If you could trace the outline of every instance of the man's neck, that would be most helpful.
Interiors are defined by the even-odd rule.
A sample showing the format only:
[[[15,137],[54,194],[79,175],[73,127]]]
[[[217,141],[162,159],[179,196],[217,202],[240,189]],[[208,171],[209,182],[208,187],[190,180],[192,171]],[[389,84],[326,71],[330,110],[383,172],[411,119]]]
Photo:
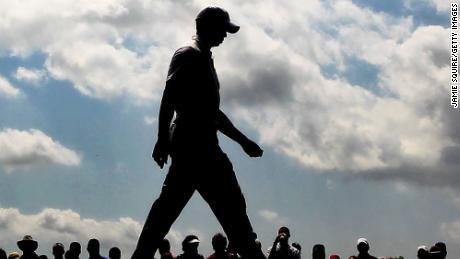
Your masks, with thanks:
[[[200,50],[201,51],[205,53],[210,53],[211,51],[210,52],[211,47],[210,44],[209,44],[204,40],[199,38],[201,37],[197,36],[196,35],[195,41],[197,45]]]

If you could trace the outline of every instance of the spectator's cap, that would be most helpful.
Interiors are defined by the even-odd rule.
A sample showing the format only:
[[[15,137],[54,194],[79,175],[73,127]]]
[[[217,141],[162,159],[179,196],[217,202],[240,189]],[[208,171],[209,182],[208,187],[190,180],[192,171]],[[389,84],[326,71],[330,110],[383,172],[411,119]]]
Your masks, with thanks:
[[[362,237],[357,240],[357,245],[361,244],[362,243],[367,244],[365,245],[369,246],[369,243],[367,239],[366,238],[362,238]]]
[[[38,244],[37,241],[33,240],[32,236],[28,235],[25,235],[22,240],[17,241],[17,244],[18,248],[24,251],[25,250],[30,250],[34,251],[38,248]]]
[[[222,26],[225,30],[226,31],[230,33],[237,33],[240,28],[241,27],[231,22],[230,19],[228,12],[221,8],[217,7],[207,7],[202,10],[199,13],[196,18],[196,21],[200,20],[201,21],[211,24]]]
[[[189,244],[195,244],[200,243],[200,241],[198,237],[194,235],[190,235],[186,236],[182,243],[183,246]]]
[[[330,259],[340,259],[340,256],[335,254],[331,255],[330,254]]]
[[[435,245],[436,246],[432,246],[429,251],[431,253],[441,253],[441,249],[439,247]]]
[[[283,226],[279,228],[278,233],[279,234],[283,233],[287,235],[289,238],[290,236],[290,231],[288,227],[284,226]]]
[[[417,250],[417,251],[421,251],[422,250],[428,252],[428,247],[424,245],[422,245],[418,247]]]

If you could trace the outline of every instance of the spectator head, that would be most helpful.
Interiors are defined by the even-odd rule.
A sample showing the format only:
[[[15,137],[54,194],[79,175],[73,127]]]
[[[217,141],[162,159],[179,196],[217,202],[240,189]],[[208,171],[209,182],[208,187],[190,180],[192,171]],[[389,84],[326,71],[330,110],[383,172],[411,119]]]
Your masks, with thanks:
[[[434,245],[439,248],[441,252],[441,255],[443,259],[446,258],[447,254],[446,245],[444,242],[438,242]]]
[[[38,244],[37,241],[33,240],[32,236],[29,235],[25,235],[22,240],[17,241],[17,245],[19,249],[25,253],[29,253],[33,252],[38,248]]]
[[[434,245],[436,246],[432,246],[429,251],[429,258],[432,259],[439,259],[443,258],[442,255],[441,250],[438,246]]]
[[[5,251],[5,249],[4,251],[1,247],[0,249],[0,259],[7,259],[7,255]]]
[[[281,246],[284,246],[288,245],[290,234],[290,229],[285,226],[283,226],[278,229],[278,235],[277,237]]]
[[[365,238],[359,238],[357,241],[357,250],[358,250],[360,254],[367,254],[370,248],[370,246],[368,240]]]
[[[200,241],[197,236],[193,235],[189,235],[185,237],[182,243],[182,249],[184,252],[185,253],[196,253],[198,252],[198,248]]]
[[[422,259],[428,259],[429,255],[428,247],[424,245],[417,247],[417,258]]]
[[[159,253],[162,254],[170,252],[170,243],[168,239],[164,239],[160,242],[159,249]]]
[[[298,250],[300,253],[302,249],[302,248],[300,244],[296,242],[295,242],[291,244],[293,245],[292,246]]]
[[[340,259],[340,256],[335,254],[331,255],[330,254],[330,259]]]
[[[317,244],[313,246],[312,253],[312,258],[315,259],[325,259],[326,255],[325,249],[324,245],[320,244]]]
[[[69,247],[69,251],[70,251],[78,256],[79,254],[80,256],[81,250],[81,246],[79,242],[73,242],[71,243],[70,243]]]
[[[90,256],[96,256],[100,254],[100,244],[98,240],[96,239],[90,239],[87,244],[87,250]]]
[[[65,252],[65,249],[63,244],[61,243],[55,243],[52,248],[52,252],[55,258],[62,258]]]
[[[109,258],[112,259],[120,259],[121,257],[121,250],[117,247],[112,247],[109,251]]]
[[[222,253],[226,251],[227,245],[227,239],[222,233],[218,233],[214,235],[212,239],[212,246],[215,252],[220,253]]]

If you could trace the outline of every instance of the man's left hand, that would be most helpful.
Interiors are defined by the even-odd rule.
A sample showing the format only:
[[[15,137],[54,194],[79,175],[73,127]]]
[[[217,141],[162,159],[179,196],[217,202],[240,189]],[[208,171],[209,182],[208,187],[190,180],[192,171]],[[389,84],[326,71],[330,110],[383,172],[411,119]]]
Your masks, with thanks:
[[[251,140],[248,139],[248,140],[241,144],[242,147],[245,152],[251,157],[260,157],[263,155],[263,151],[256,143]]]

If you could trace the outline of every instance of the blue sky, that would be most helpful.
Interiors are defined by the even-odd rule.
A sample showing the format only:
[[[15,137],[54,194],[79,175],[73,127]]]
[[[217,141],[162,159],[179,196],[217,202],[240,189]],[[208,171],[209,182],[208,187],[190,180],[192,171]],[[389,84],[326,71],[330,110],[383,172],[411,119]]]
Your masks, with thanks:
[[[324,243],[328,254],[336,253],[345,258],[355,253],[355,240],[362,236],[369,238],[373,255],[414,257],[418,245],[429,245],[445,240],[451,259],[460,253],[460,194],[457,189],[459,161],[450,161],[446,150],[460,151],[459,112],[448,107],[448,61],[443,60],[449,49],[449,7],[445,1],[291,1],[282,5],[276,1],[218,1],[243,28],[213,52],[222,87],[222,108],[242,131],[261,144],[265,152],[261,159],[248,158],[238,145],[220,135],[221,145],[232,161],[248,205],[248,212],[265,250],[270,245],[280,225],[291,227],[292,241],[302,244],[304,257],[308,257],[314,243]],[[91,236],[102,240],[104,254],[112,246],[120,246],[128,259],[150,205],[158,195],[167,170],[158,168],[150,157],[156,134],[158,106],[169,61],[175,49],[187,43],[193,35],[193,19],[198,11],[214,1],[120,1],[91,2],[53,1],[39,3],[30,1],[0,3],[0,29],[5,32],[0,35],[0,207],[0,246],[9,251],[17,250],[14,243],[27,233],[40,241],[39,252],[51,255],[51,243],[62,241],[66,246],[75,239],[85,244]],[[180,252],[179,244],[185,235],[195,232],[202,239],[201,252],[209,255],[211,235],[222,230],[205,202],[196,194],[187,206],[169,234],[175,254]]]

